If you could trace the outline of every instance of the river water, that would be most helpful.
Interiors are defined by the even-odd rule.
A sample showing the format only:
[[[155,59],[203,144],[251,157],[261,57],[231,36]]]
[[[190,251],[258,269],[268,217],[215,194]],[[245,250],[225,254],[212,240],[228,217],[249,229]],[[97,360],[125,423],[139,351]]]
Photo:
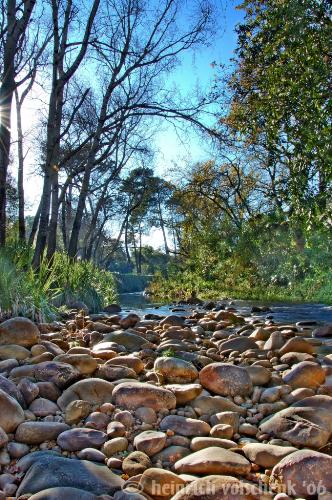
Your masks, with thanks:
[[[268,306],[272,311],[257,314],[257,318],[263,319],[267,318],[279,323],[295,323],[299,321],[315,321],[320,324],[328,323],[332,323],[332,306],[328,306],[324,304],[304,303],[288,303],[266,302],[239,300],[233,300],[231,305],[236,308],[239,313],[247,316],[251,316],[251,308],[254,306]],[[125,312],[135,312],[141,315],[150,313],[162,315],[174,314],[185,315],[189,314],[197,306],[177,306],[174,304],[168,304],[155,302],[150,298],[143,295],[143,291],[138,293],[119,294],[119,301],[121,306]],[[183,309],[181,311],[171,312],[174,307]],[[230,305],[230,301],[222,301],[226,306]],[[252,316],[256,317],[256,313]]]

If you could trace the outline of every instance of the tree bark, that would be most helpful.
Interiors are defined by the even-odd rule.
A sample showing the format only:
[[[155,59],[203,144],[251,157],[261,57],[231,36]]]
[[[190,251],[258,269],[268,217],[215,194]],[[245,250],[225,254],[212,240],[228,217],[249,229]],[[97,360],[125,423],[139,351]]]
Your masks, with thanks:
[[[40,218],[41,206],[41,201],[40,203],[34,218],[31,230],[29,237],[28,243],[29,247],[32,247],[34,243],[35,238],[38,228]]]
[[[19,240],[25,242],[26,237],[25,218],[25,207],[24,184],[24,164],[23,141],[23,136],[21,114],[21,104],[18,93],[17,89],[15,89],[16,109],[17,120],[18,160],[18,177],[17,181],[18,197],[18,218]]]

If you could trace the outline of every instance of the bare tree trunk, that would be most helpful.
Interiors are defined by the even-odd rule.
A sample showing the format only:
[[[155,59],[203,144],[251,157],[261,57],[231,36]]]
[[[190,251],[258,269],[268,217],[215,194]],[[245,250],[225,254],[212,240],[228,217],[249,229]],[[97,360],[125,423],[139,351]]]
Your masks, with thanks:
[[[61,206],[61,227],[62,237],[63,241],[64,249],[67,250],[67,221],[66,204],[66,200],[64,199]]]
[[[32,264],[35,269],[39,268],[43,255],[47,240],[47,233],[49,220],[49,216],[51,195],[51,181],[50,176],[48,171],[45,171],[44,176],[44,182],[42,195],[40,205],[40,211],[38,231],[36,244]]]
[[[161,206],[159,196],[158,199],[158,207],[159,217],[159,221],[163,236],[165,251],[166,255],[169,255],[169,248],[168,246],[166,234],[164,221],[163,219]]]
[[[136,242],[134,230],[132,232],[133,245],[134,253],[134,257],[136,269],[136,273],[139,274],[139,269],[138,256]]]
[[[33,259],[33,267],[38,268],[43,257],[44,251],[48,242],[48,249],[47,256],[51,260],[56,248],[56,242],[59,204],[58,200],[59,194],[58,178],[59,158],[63,112],[63,99],[65,88],[78,69],[86,53],[94,20],[98,9],[100,0],[94,0],[85,27],[78,54],[67,69],[64,68],[68,49],[68,36],[73,15],[73,7],[72,0],[66,0],[63,18],[63,26],[60,26],[59,4],[56,0],[52,0],[53,41],[54,39],[53,55],[52,91],[51,91],[48,115],[46,156],[44,182],[40,221],[35,253]],[[74,119],[73,115],[69,122]]]
[[[51,260],[56,250],[57,230],[58,222],[59,204],[58,197],[59,193],[58,174],[57,170],[55,165],[52,172],[52,180],[51,203],[51,214],[50,221],[48,229],[48,233],[47,256],[48,260]]]
[[[142,230],[140,226],[139,231],[139,241],[138,258],[138,266],[137,273],[140,274],[142,273]]]
[[[18,177],[17,181],[18,197],[18,218],[19,240],[24,242],[26,238],[25,217],[25,207],[24,184],[24,164],[23,141],[23,136],[21,114],[21,110],[22,104],[20,101],[17,89],[15,89],[16,110],[17,120],[17,127],[18,155]]]
[[[0,129],[0,247],[5,245],[6,239],[6,188],[10,146],[10,120],[12,97],[7,95],[7,90],[2,86],[0,89],[0,107],[2,111],[1,114],[2,115]]]
[[[15,89],[15,55],[27,29],[36,0],[25,0],[19,5],[16,4],[16,0],[7,0],[5,18],[6,16],[6,25],[3,31],[5,35],[5,40],[3,46],[3,69],[2,80],[0,86],[0,107],[1,111],[0,118],[0,246],[4,246],[6,241],[6,188],[11,138],[11,113],[13,96]],[[19,13],[19,17],[15,16]]]
[[[84,239],[84,254],[87,261],[91,259],[93,244],[93,240],[94,234],[98,219],[99,214],[102,207],[109,183],[107,182],[104,187],[102,192],[99,198],[90,224],[90,228],[88,229]]]
[[[125,226],[125,251],[127,259],[127,263],[130,264],[131,264],[131,259],[129,250],[128,237],[128,218],[127,218]]]
[[[35,238],[38,228],[40,218],[41,206],[41,201],[40,203],[34,218],[31,230],[29,237],[28,243],[29,247],[32,247],[34,243]]]
[[[85,202],[88,195],[89,187],[90,183],[90,179],[91,169],[87,168],[84,174],[81,188],[77,207],[72,229],[68,250],[68,255],[73,258],[75,258],[77,253],[79,237],[84,210],[85,206]]]

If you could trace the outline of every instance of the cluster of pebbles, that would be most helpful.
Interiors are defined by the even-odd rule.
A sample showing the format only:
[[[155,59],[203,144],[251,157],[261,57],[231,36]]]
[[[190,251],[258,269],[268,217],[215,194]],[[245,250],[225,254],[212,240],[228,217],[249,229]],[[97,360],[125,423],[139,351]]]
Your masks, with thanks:
[[[62,322],[36,324],[25,318],[13,318],[0,323],[0,499],[63,500],[136,500],[151,499],[162,500],[263,499],[314,498],[329,500],[332,496],[332,355],[316,353],[326,337],[332,337],[332,326],[314,327],[306,323],[284,325],[242,316],[230,307],[220,310],[196,310],[188,317],[146,315],[143,320],[137,315],[101,314],[88,316],[82,312],[74,313]]]

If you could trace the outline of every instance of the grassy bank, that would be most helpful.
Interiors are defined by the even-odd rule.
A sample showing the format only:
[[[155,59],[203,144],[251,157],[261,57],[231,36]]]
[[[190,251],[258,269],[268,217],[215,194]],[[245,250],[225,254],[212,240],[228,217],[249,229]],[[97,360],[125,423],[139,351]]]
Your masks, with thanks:
[[[84,303],[92,313],[101,310],[103,306],[115,301],[117,297],[116,285],[112,273],[98,268],[90,262],[70,260],[67,256],[61,253],[56,254],[51,265],[44,263],[37,274],[31,267],[31,251],[26,247],[14,244],[0,251],[0,318],[14,315],[24,316],[39,320],[47,320],[56,318],[59,308],[70,308],[78,302]]]
[[[290,283],[285,286],[263,283],[253,283],[253,280],[244,279],[240,280],[239,285],[227,286],[224,280],[204,280],[196,274],[185,270],[181,272],[172,272],[166,277],[159,273],[154,278],[148,288],[149,292],[154,296],[162,300],[179,300],[189,298],[194,291],[199,298],[204,299],[219,299],[225,297],[230,297],[234,299],[256,300],[270,302],[308,302],[332,304],[332,272],[326,273],[318,273],[314,276],[310,276],[299,282]]]

